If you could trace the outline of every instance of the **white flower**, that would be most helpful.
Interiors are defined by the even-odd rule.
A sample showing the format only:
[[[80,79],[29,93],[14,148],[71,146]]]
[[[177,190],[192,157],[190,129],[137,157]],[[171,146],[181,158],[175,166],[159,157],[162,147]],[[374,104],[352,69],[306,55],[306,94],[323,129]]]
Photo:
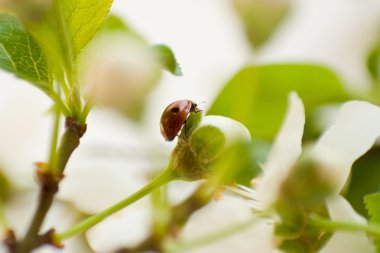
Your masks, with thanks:
[[[277,198],[279,189],[282,183],[285,179],[301,153],[302,149],[302,139],[305,120],[305,114],[302,101],[301,100],[296,93],[291,93],[289,97],[289,108],[283,124],[280,131],[275,140],[267,161],[263,167],[264,175],[258,180],[257,191],[257,199],[264,209],[266,209],[271,205],[272,205]]]
[[[371,148],[380,134],[380,108],[367,102],[357,101],[352,101],[343,105],[339,113],[335,122],[320,138],[312,151],[312,157],[322,165],[321,169],[326,169],[328,174],[335,182],[336,188],[336,192],[340,191],[344,185],[350,173],[351,166],[354,162]]]
[[[351,222],[366,222],[352,208],[344,198],[338,195],[349,175],[352,164],[356,160],[371,148],[380,133],[380,108],[367,102],[353,101],[343,105],[334,124],[324,132],[310,152],[310,157],[319,164],[318,169],[333,185],[335,193],[326,200],[328,210],[332,220],[347,220]],[[290,107],[281,130],[275,141],[267,162],[263,166],[263,175],[255,181],[256,190],[243,187],[235,191],[252,199],[253,207],[261,211],[268,212],[279,197],[280,186],[290,174],[294,165],[301,153],[301,143],[304,121],[304,112],[302,103],[296,94],[290,94]],[[320,252],[374,252],[374,248],[365,233],[359,232],[336,232]]]

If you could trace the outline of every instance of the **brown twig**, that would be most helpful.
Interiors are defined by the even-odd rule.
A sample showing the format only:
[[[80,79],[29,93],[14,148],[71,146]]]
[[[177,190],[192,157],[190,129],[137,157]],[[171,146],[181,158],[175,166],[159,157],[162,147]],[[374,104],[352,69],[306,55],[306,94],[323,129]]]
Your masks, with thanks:
[[[50,165],[56,168],[48,168],[48,170],[42,166],[37,170],[37,176],[40,187],[38,205],[23,241],[16,243],[17,253],[30,253],[32,250],[45,244],[50,244],[56,246],[56,242],[52,241],[52,230],[43,235],[39,235],[39,231],[52,204],[56,193],[58,192],[59,187],[59,183],[63,177],[63,173],[69,159],[75,149],[79,146],[80,140],[86,130],[86,124],[81,124],[70,118],[66,118],[65,125],[66,129],[61,139],[60,145],[57,151],[57,160],[56,164]]]

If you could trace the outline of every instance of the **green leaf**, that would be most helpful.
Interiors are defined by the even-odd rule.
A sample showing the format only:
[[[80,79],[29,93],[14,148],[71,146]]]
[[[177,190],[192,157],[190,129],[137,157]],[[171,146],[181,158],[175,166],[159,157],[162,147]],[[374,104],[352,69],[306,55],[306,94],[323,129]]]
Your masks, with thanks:
[[[350,180],[350,184],[345,195],[345,196],[350,203],[357,212],[364,216],[367,216],[367,211],[363,202],[364,196],[375,192],[380,191],[380,158],[379,154],[380,150],[380,147],[374,147],[370,150],[355,162],[352,167]]]
[[[246,67],[235,75],[224,87],[213,103],[207,114],[212,115],[223,115],[234,119],[245,125],[249,130],[254,138],[269,140],[273,140],[281,125],[286,109],[287,97],[290,91],[296,91],[304,102],[306,111],[306,116],[310,116],[314,109],[318,106],[323,104],[340,102],[350,99],[338,77],[332,72],[326,68],[315,65],[287,64],[279,64],[275,65],[269,65]],[[307,121],[305,132],[306,139],[314,134],[310,122]]]
[[[112,0],[99,0],[95,1],[91,0],[55,0],[55,4],[58,5],[64,20],[64,25],[68,32],[70,36],[73,55],[75,59],[75,57],[87,44],[91,39],[102,24],[104,19],[107,15],[112,4]]]
[[[371,218],[370,221],[375,224],[380,224],[380,193],[376,193],[368,195],[364,198],[365,205]],[[374,238],[374,243],[376,247],[377,252],[380,252],[380,238]]]
[[[10,13],[4,12],[0,12],[0,67],[7,71],[14,73],[15,75],[32,83],[39,88],[46,92],[49,90],[49,84],[48,65],[41,50],[30,35],[25,31],[24,27],[18,17]]]
[[[240,18],[242,22],[248,39],[252,46],[252,47],[257,48],[261,47],[270,37],[286,16],[289,10],[289,0],[256,0],[252,1],[242,0],[232,0],[236,11]]]
[[[36,19],[30,19],[26,16],[21,16],[23,21],[26,25],[27,29],[42,49],[48,58],[49,66],[51,66],[54,77],[62,83],[66,78],[68,83],[74,86],[75,82],[75,66],[74,62],[77,56],[80,52],[88,43],[100,27],[110,8],[112,0],[93,1],[91,0],[52,0],[50,4]]]
[[[153,53],[155,54],[157,61],[162,67],[164,69],[177,76],[182,76],[182,72],[173,52],[172,51],[168,46],[164,45],[156,45],[152,47]]]

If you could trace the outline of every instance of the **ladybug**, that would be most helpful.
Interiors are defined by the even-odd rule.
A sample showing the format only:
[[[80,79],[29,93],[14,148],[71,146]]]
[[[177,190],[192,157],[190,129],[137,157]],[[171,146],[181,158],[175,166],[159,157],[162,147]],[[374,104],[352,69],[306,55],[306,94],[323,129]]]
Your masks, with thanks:
[[[177,135],[185,124],[188,117],[192,111],[196,113],[202,111],[197,108],[197,104],[190,100],[179,100],[172,103],[166,107],[161,117],[160,124],[160,128],[162,136],[164,137],[166,141],[172,141]]]

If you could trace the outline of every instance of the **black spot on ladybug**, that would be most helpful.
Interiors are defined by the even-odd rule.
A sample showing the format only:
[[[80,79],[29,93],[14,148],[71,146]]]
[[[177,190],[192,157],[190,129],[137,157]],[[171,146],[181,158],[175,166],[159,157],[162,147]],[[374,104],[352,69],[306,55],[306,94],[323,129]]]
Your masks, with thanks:
[[[177,107],[175,107],[171,109],[171,112],[176,113],[180,112],[179,111],[179,108]]]

